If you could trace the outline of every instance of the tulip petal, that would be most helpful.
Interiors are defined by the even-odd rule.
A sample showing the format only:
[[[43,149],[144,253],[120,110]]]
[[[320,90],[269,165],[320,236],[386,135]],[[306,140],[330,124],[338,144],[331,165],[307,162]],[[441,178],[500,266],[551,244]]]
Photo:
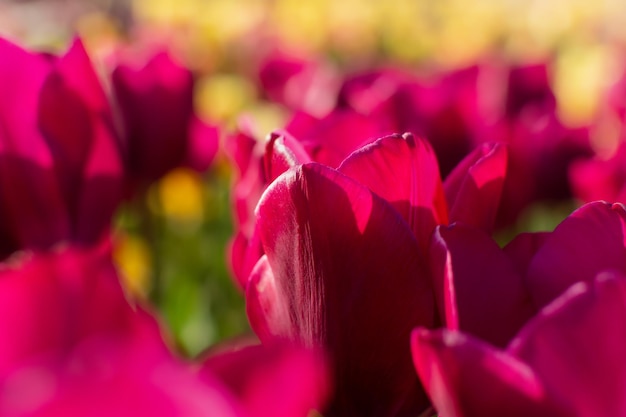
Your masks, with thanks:
[[[296,120],[291,122],[286,129],[301,142],[304,148],[313,160],[334,168],[339,166],[346,157],[356,150],[382,136],[391,132],[382,126],[378,119],[365,116],[350,110],[342,109],[337,109],[320,120],[312,120],[302,115],[297,115]]]
[[[424,329],[418,329],[412,333],[412,347],[415,366],[420,378],[434,405],[440,415],[450,417],[480,417],[491,416],[524,417],[528,416],[545,417],[564,417],[573,415],[552,402],[540,379],[530,367],[509,354],[498,350],[479,340],[455,331],[444,330],[428,331]]]
[[[250,122],[244,118],[240,122],[236,132],[227,136],[224,145],[224,149],[232,162],[234,163],[238,170],[240,178],[244,176],[252,161],[255,156],[255,149],[257,145],[257,141],[252,133],[253,129]]]
[[[440,312],[448,328],[467,332],[498,346],[504,347],[530,317],[534,313],[529,295],[523,284],[523,278],[511,260],[485,232],[462,224],[456,224],[449,227],[439,226],[434,233],[430,251],[431,266]]]
[[[626,273],[626,254],[625,241],[626,209],[620,204],[611,204],[604,202],[594,202],[584,206],[574,212],[558,225],[535,255],[529,267],[527,281],[528,287],[537,306],[544,306],[554,299],[576,282],[593,280],[598,273],[605,270],[613,270]]]
[[[0,39],[0,89],[4,97],[0,102],[0,203],[7,225],[6,229],[20,246],[30,248],[47,248],[54,243],[68,237],[70,227],[67,211],[55,173],[53,157],[37,124],[37,111],[40,100],[40,92],[44,82],[55,62],[55,58],[48,56],[32,54],[7,41]]]
[[[482,229],[490,233],[493,229],[502,192],[507,166],[507,149],[505,145],[497,143],[495,144],[484,144],[478,147],[460,162],[444,181],[444,187],[450,211],[450,222],[462,222]]]
[[[256,264],[250,275],[246,288],[246,311],[252,328],[261,341],[265,343],[271,343],[275,337],[288,338],[294,338],[297,330],[293,325],[284,301],[273,272],[270,266],[266,255],[263,255]]]
[[[188,139],[186,161],[186,165],[199,172],[205,172],[209,167],[211,163],[214,159],[217,153],[219,145],[219,128],[209,124],[197,117],[191,117],[188,128]]]
[[[447,224],[447,208],[436,157],[429,144],[423,139],[415,138],[410,134],[386,136],[356,151],[345,160],[338,169],[341,173],[355,179],[392,204],[410,226],[423,249],[427,248],[432,232],[437,224]]]
[[[282,132],[278,131],[270,134],[265,148],[264,161],[265,182],[269,184],[279,176],[290,168],[300,164],[311,162],[311,159],[300,143],[292,136],[287,132]]]
[[[626,354],[626,278],[607,272],[590,283],[578,283],[547,307],[525,327],[511,344],[510,351],[530,365],[544,382],[560,400],[568,402],[576,411],[576,415],[581,417],[625,415],[626,409],[626,400],[623,394],[626,390],[626,364],[623,359]]]
[[[336,392],[330,414],[353,413],[364,415],[380,415],[423,410],[427,405],[415,376],[409,373],[411,362],[408,340],[411,328],[417,323],[432,327],[434,310],[431,285],[418,256],[418,244],[404,221],[390,205],[355,181],[328,167],[312,163],[296,167],[282,175],[267,189],[257,208],[261,240],[273,273],[276,295],[274,303],[281,303],[266,319],[271,320],[274,311],[279,308],[278,323],[268,325],[269,330],[307,346],[321,346],[328,350],[333,361]],[[288,318],[289,326],[283,324]]]
[[[246,408],[252,417],[308,417],[312,409],[321,411],[329,393],[326,364],[321,356],[310,351],[283,345],[266,346],[256,345],[208,357],[204,362],[200,372],[217,376],[235,395]]]
[[[64,101],[56,106],[72,103],[66,99],[74,94],[87,112],[88,128],[81,130],[66,128],[43,129],[49,131],[54,135],[48,137],[49,144],[62,169],[57,169],[60,175],[60,181],[66,192],[66,198],[70,215],[74,220],[73,239],[81,243],[90,243],[100,239],[109,226],[114,212],[122,198],[122,186],[124,171],[119,140],[114,130],[112,117],[108,102],[82,43],[76,39],[65,56],[61,57],[50,80],[57,76],[62,84],[53,87],[54,97]],[[56,113],[45,115],[46,111],[57,106],[42,107],[41,114],[42,128],[56,126],[64,121],[70,126],[79,124],[80,114],[60,115]]]
[[[504,252],[509,256],[516,266],[518,271],[524,276],[526,276],[529,266],[533,258],[549,236],[550,232],[536,232],[532,233],[522,233],[518,235],[503,248]]]
[[[112,86],[118,102],[126,130],[126,144],[128,151],[128,165],[133,174],[144,180],[152,181],[159,178],[167,172],[185,162],[187,152],[188,128],[193,109],[193,77],[191,71],[179,65],[164,51],[152,57],[143,68],[133,68],[129,66],[121,65],[114,70],[112,76]]]

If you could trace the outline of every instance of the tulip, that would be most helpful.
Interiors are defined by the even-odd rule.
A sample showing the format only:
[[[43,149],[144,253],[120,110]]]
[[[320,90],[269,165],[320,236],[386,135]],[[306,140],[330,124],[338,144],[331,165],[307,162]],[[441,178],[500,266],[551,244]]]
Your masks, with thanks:
[[[438,162],[428,142],[410,134],[387,136],[365,146],[352,154],[342,163],[338,170],[357,180],[394,205],[411,228],[425,250],[431,234],[437,224],[447,224],[449,218],[452,222],[461,221],[491,232],[493,228],[507,167],[507,148],[500,144],[486,144],[477,148],[464,159],[450,174],[443,183],[438,173]]]
[[[315,163],[297,164],[299,150],[291,151],[289,137],[273,136],[268,143],[265,165],[269,180],[291,164],[291,168],[273,181],[263,195],[257,208],[257,237],[264,253],[252,271],[246,288],[247,310],[252,327],[265,344],[285,339],[305,346],[326,348],[329,352],[334,373],[336,393],[329,407],[329,414],[400,415],[423,412],[428,405],[419,386],[406,375],[407,329],[413,322],[430,328],[438,323],[427,261],[428,241],[436,225],[447,220],[448,205],[434,155],[428,143],[411,135],[384,137],[358,150],[346,159],[337,170]],[[500,145],[477,150],[452,178],[448,189],[452,206],[458,201],[477,210],[467,213],[457,208],[452,211],[481,227],[491,213],[487,226],[493,224],[495,209],[474,204],[475,199],[498,200],[498,188],[493,181],[501,185],[506,151]],[[382,387],[380,381],[389,381]]]
[[[298,166],[288,171],[269,186],[258,206],[259,231],[265,254],[257,264],[248,283],[246,294],[248,315],[252,326],[262,342],[270,344],[285,339],[306,347],[328,349],[336,393],[329,406],[328,415],[408,415],[419,412],[427,406],[422,390],[411,372],[408,339],[411,326],[417,323],[427,326],[434,326],[434,310],[431,285],[426,276],[417,241],[409,228],[392,206],[357,182],[330,168],[314,163]]]
[[[576,161],[570,168],[569,173],[569,179],[575,196],[583,202],[590,202],[598,200],[605,200],[626,203],[626,142],[621,142],[614,154],[607,159],[599,156],[589,159]]]
[[[198,371],[173,355],[162,337],[162,330],[153,316],[140,305],[130,305],[126,298],[108,253],[102,250],[84,250],[70,247],[61,252],[38,254],[26,253],[0,271],[0,341],[0,413],[4,416],[128,416],[144,415],[169,417],[186,416],[255,417],[272,416],[306,417],[312,409],[320,409],[329,393],[325,362],[319,354],[286,346],[248,347],[232,352],[223,352],[206,358]]]
[[[501,250],[493,239],[475,226],[464,224],[437,227],[430,243],[429,259],[439,313],[448,328],[465,332],[478,337],[496,346],[504,347],[524,324],[543,307],[551,302],[571,286],[579,282],[590,282],[601,272],[607,270],[616,271],[626,275],[626,265],[623,260],[626,246],[622,230],[626,216],[626,211],[622,205],[597,202],[586,205],[575,211],[551,232],[525,233],[517,236]]]
[[[564,126],[558,119],[555,96],[550,85],[548,63],[542,63],[509,67],[500,67],[491,62],[451,72],[434,73],[432,77],[417,76],[394,68],[388,68],[346,76],[337,98],[337,106],[323,116],[312,116],[301,111],[295,113],[285,129],[302,142],[315,160],[336,167],[351,152],[379,137],[397,132],[412,132],[429,140],[437,156],[442,175],[445,179],[455,166],[474,149],[484,143],[501,142],[509,145],[508,168],[509,174],[504,187],[505,198],[499,210],[497,226],[502,227],[514,223],[525,208],[537,201],[560,201],[571,198],[572,193],[568,180],[569,166],[576,160],[589,158],[592,154],[589,139],[589,126],[574,129]],[[327,154],[328,150],[340,150],[339,154]]]
[[[534,64],[510,67],[508,74],[507,87],[505,97],[504,113],[508,119],[515,119],[529,113],[550,114],[556,110],[556,98],[550,84],[549,73],[549,68],[546,62]]]
[[[451,210],[451,221],[462,221],[492,232],[506,169],[507,150],[503,145],[485,144],[475,150],[452,172],[443,185],[439,173],[438,164],[431,147],[425,140],[406,134],[381,138],[356,150],[344,160],[337,169],[363,184],[393,205],[411,227],[423,250],[427,248],[431,233],[437,224],[448,224],[448,210]],[[244,288],[254,264],[263,253],[257,234],[257,224],[251,210],[258,201],[258,197],[268,184],[289,168],[312,160],[305,143],[300,142],[286,132],[277,132],[270,137],[265,146],[262,163],[259,156],[245,159],[254,162],[255,167],[245,171],[245,177],[235,187],[235,196],[243,196],[238,200],[236,219],[246,218],[245,222],[239,220],[238,232],[234,241],[231,253],[236,279]],[[245,134],[238,139],[248,138],[244,143],[250,146],[256,142]],[[251,150],[240,155],[253,155]],[[256,147],[256,155],[261,153]]]
[[[258,77],[261,91],[271,100],[282,104],[295,111],[304,111],[321,117],[325,114],[334,106],[336,93],[339,81],[337,75],[331,66],[320,60],[310,59],[296,56],[279,51],[275,51],[264,58],[258,71]]]
[[[574,416],[578,417],[608,415],[621,417],[626,409],[623,393],[626,386],[626,368],[622,359],[626,351],[626,309],[626,278],[621,274],[603,273],[588,281],[575,284],[544,308],[520,330],[516,337],[503,349],[499,349],[482,340],[455,330],[435,330],[417,329],[412,336],[412,347],[415,366],[425,388],[440,415],[461,417],[484,416]]]
[[[160,178],[169,171],[180,166],[189,166],[200,171],[206,170],[217,152],[218,140],[217,128],[207,125],[196,116],[193,110],[193,97],[194,79],[191,71],[177,63],[165,51],[154,55],[144,66],[139,68],[122,63],[118,64],[111,75],[112,85],[123,123],[123,141],[126,154],[126,162],[127,171],[132,183],[142,185],[148,184]]]
[[[490,134],[487,119],[480,106],[479,86],[478,78],[482,70],[477,66],[452,72],[438,74],[432,79],[426,79],[391,69],[362,74],[346,80],[338,101],[348,108],[378,123],[383,135],[398,132],[410,131],[428,139],[437,155],[442,176],[446,176],[478,143],[499,139]]]
[[[1,229],[3,257],[20,248],[45,249],[61,241],[90,244],[99,240],[107,230],[113,213],[120,199],[123,169],[108,103],[81,42],[76,39],[65,55],[59,57],[28,52],[5,40],[0,40],[0,87],[4,95],[0,108],[0,202],[3,218]]]
[[[157,322],[141,306],[132,306],[127,302],[111,261],[101,253],[70,248],[62,253],[36,254],[2,270],[0,278],[1,317],[0,324],[0,393],[0,413],[4,416],[98,416],[113,415],[126,416],[147,414],[157,416],[238,416],[242,415],[227,389],[217,383],[210,385],[200,380],[190,368],[172,356],[164,342]]]

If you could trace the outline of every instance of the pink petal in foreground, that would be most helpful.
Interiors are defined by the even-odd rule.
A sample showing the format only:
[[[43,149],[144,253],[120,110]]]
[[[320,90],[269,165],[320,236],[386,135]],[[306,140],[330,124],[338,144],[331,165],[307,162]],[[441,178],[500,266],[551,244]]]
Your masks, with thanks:
[[[0,280],[0,391],[0,415],[10,417],[39,416],[43,417],[118,416],[148,415],[162,417],[221,415],[225,417],[244,417],[221,385],[200,380],[187,365],[180,362],[169,352],[163,340],[157,321],[139,306],[132,306],[127,302],[110,259],[98,252],[69,249],[60,253],[38,254],[16,266],[2,270]]]
[[[18,247],[35,248],[47,248],[56,242],[67,238],[70,233],[70,221],[67,210],[54,168],[55,163],[51,152],[38,124],[38,112],[41,90],[56,61],[55,57],[46,56],[32,53],[0,38],[0,89],[4,98],[0,102],[0,203],[2,207],[3,221],[7,223],[5,228]]]
[[[329,415],[359,414],[364,415],[390,415],[423,411],[427,406],[416,378],[412,375],[408,339],[414,322],[432,327],[434,305],[431,285],[418,254],[418,244],[406,224],[389,204],[358,183],[336,171],[318,164],[305,164],[292,169],[273,182],[260,201],[258,211],[261,239],[272,272],[276,297],[274,303],[283,305],[275,308],[289,313],[281,314],[277,326],[269,323],[267,327],[279,337],[288,338],[303,345],[328,349],[332,364],[336,393],[330,407]],[[266,315],[267,321],[272,321],[273,313]],[[248,303],[255,303],[248,292]],[[288,326],[283,325],[286,318],[290,321]]]
[[[606,273],[587,283],[578,283],[547,307],[525,327],[511,344],[509,351],[530,365],[547,386],[551,387],[554,397],[572,406],[576,411],[576,415],[582,417],[626,415],[626,364],[623,359],[626,354],[626,279],[621,275]]]
[[[418,329],[413,332],[411,341],[415,366],[421,380],[435,407],[440,415],[450,417],[529,417],[572,417],[571,413],[551,400],[545,386],[532,368],[518,359],[479,340],[456,331],[442,330],[430,331],[423,329]]]
[[[201,374],[209,373],[215,376],[229,388],[247,410],[250,417],[307,417],[313,409],[321,412],[330,393],[327,368],[322,356],[311,351],[280,344],[271,346],[256,345],[208,357],[202,365]]]
[[[402,135],[393,135],[382,138],[356,151],[345,160],[337,170],[358,181],[392,204],[407,222],[418,240],[422,249],[426,250],[432,232],[437,224],[447,224],[447,208],[436,157],[428,142],[409,133]]]
[[[525,325],[505,351],[497,350],[483,342],[457,332],[447,330],[431,331],[420,329],[414,332],[412,344],[416,369],[435,406],[440,413],[459,417],[516,415],[589,417],[598,416],[621,416],[626,414],[626,400],[623,395],[626,385],[626,365],[622,359],[626,353],[626,277],[613,273],[602,273],[590,282],[580,282],[572,286]]]

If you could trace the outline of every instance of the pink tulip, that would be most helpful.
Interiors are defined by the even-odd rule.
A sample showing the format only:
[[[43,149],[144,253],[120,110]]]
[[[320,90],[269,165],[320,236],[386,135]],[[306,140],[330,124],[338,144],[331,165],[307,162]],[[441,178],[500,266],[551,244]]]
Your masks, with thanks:
[[[626,278],[621,274],[603,273],[585,283],[578,283],[558,297],[523,327],[505,349],[501,350],[481,340],[458,331],[417,329],[412,335],[413,357],[418,374],[435,407],[440,415],[461,417],[484,416],[574,416],[579,417],[607,415],[614,416],[625,416],[626,404],[623,394],[626,384],[626,368],[622,359],[626,351],[626,309]]]
[[[99,240],[107,229],[113,212],[121,197],[123,169],[108,103],[81,42],[76,39],[66,54],[59,57],[28,52],[5,40],[0,40],[0,88],[4,95],[0,105],[0,204],[4,222],[0,228],[2,236],[2,257],[20,248],[43,249],[61,241],[89,244]]]
[[[596,202],[585,205],[571,214],[552,232],[521,234],[511,241],[504,249],[500,249],[493,239],[477,228],[462,224],[456,224],[449,227],[439,226],[435,231],[430,246],[429,258],[437,303],[442,321],[448,328],[469,333],[497,346],[505,346],[526,321],[571,286],[579,282],[590,282],[601,272],[606,270],[615,271],[626,275],[626,264],[623,260],[626,246],[622,231],[626,217],[626,211],[622,205]]]
[[[437,74],[430,78],[416,76],[391,69],[362,74],[346,80],[339,98],[339,103],[377,123],[382,131],[380,135],[409,131],[428,139],[437,155],[441,171],[444,177],[479,143],[492,141],[499,139],[491,133],[487,116],[481,107],[481,99],[478,80],[482,69],[475,66],[453,72]]]
[[[511,67],[508,72],[506,93],[505,98],[504,112],[507,118],[512,119],[523,117],[528,113],[545,114],[553,113],[556,109],[556,98],[552,89],[550,79],[550,69],[548,63],[537,63]]]
[[[561,125],[556,113],[556,101],[550,83],[548,62],[509,67],[490,62],[451,72],[435,73],[428,77],[388,68],[346,76],[337,98],[337,106],[322,116],[312,116],[301,111],[296,113],[285,129],[301,141],[315,160],[335,167],[351,152],[379,137],[400,132],[413,132],[429,141],[437,156],[442,175],[445,179],[455,166],[474,149],[484,143],[501,142],[509,145],[508,167],[509,175],[504,186],[505,197],[498,216],[498,227],[506,226],[516,221],[520,213],[533,202],[540,201],[552,202],[570,198],[572,193],[568,180],[568,169],[575,160],[590,158],[589,126],[573,129]]]
[[[193,108],[193,95],[194,79],[191,71],[177,63],[165,52],[160,52],[151,57],[145,65],[138,68],[121,62],[112,73],[112,85],[123,123],[123,135],[128,175],[135,184],[144,184],[157,180],[170,170],[180,166],[189,166],[200,171],[206,170],[217,152],[218,140],[218,129],[208,125],[196,117]]]
[[[187,366],[171,355],[162,339],[158,324],[141,306],[132,306],[127,302],[111,261],[100,253],[70,249],[58,254],[37,254],[10,269],[0,271],[0,307],[1,313],[0,330],[0,413],[4,416],[133,416],[146,414],[156,416],[244,416],[243,410],[224,386],[201,379]]]
[[[418,243],[411,230],[393,207],[361,184],[334,170],[318,164],[305,164],[293,168],[273,182],[264,194],[258,208],[259,231],[265,254],[256,265],[247,287],[247,311],[253,328],[264,344],[286,339],[304,346],[328,349],[334,379],[335,393],[328,410],[328,415],[399,415],[419,412],[427,406],[422,390],[411,372],[408,339],[411,327],[418,323],[425,326],[434,326],[434,309],[431,285],[425,271]]]
[[[270,100],[280,103],[295,111],[302,111],[319,116],[323,116],[334,106],[336,93],[339,87],[339,77],[330,65],[322,61],[298,56],[278,51],[274,51],[264,58],[258,71],[258,76],[261,90]]]
[[[467,156],[442,185],[437,161],[431,147],[425,140],[406,135],[393,135],[379,139],[356,150],[341,163],[338,170],[363,184],[393,205],[411,227],[423,250],[427,248],[431,234],[436,224],[448,224],[448,211],[452,210],[450,221],[461,221],[474,225],[489,232],[493,229],[506,169],[507,149],[502,144],[484,144]],[[261,194],[268,184],[289,168],[312,160],[304,144],[285,132],[277,132],[266,141],[262,162],[259,155],[262,151],[258,144],[254,151],[241,152],[240,160],[246,160],[251,166],[235,186],[236,219],[240,225],[231,252],[235,275],[244,288],[254,264],[263,253],[257,234],[257,224],[252,210]],[[238,137],[242,142],[238,149],[243,149],[257,142],[242,133]],[[242,158],[254,154],[258,156]]]
[[[437,321],[427,259],[430,237],[437,224],[446,223],[448,207],[436,160],[429,144],[408,134],[382,138],[350,155],[337,170],[317,164],[297,164],[299,151],[290,151],[288,137],[275,136],[270,139],[266,153],[265,173],[292,167],[270,184],[258,205],[255,235],[264,253],[252,271],[246,286],[247,310],[253,328],[264,343],[285,339],[304,345],[327,348],[333,364],[336,394],[330,405],[330,413],[358,413],[392,415],[421,411],[426,408],[420,388],[405,372],[407,326],[416,322],[433,327]],[[472,211],[454,210],[473,225],[491,227],[496,211],[490,204],[497,204],[505,168],[506,152],[500,145],[482,148],[469,158],[452,177],[448,190],[450,203],[462,202]],[[380,389],[377,403],[369,400],[373,392]],[[389,381],[389,386],[383,389],[377,381]],[[485,200],[478,204],[473,200]]]
[[[569,176],[574,195],[584,202],[590,202],[598,200],[605,200],[626,203],[626,142],[621,142],[614,154],[608,159],[597,156],[591,159],[577,161],[570,167]]]

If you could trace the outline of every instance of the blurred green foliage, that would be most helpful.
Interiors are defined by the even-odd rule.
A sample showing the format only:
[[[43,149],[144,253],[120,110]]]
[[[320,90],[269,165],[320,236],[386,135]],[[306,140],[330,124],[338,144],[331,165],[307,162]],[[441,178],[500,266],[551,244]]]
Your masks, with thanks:
[[[166,327],[170,331],[176,345],[183,354],[192,357],[220,341],[235,336],[250,333],[245,312],[243,295],[240,289],[236,288],[229,271],[226,252],[232,229],[229,189],[230,180],[229,173],[223,162],[219,162],[200,178],[203,214],[197,222],[187,222],[172,218],[160,211],[155,196],[155,186],[139,199],[128,205],[119,213],[118,230],[145,240],[150,254],[149,299],[159,312]]]

